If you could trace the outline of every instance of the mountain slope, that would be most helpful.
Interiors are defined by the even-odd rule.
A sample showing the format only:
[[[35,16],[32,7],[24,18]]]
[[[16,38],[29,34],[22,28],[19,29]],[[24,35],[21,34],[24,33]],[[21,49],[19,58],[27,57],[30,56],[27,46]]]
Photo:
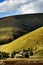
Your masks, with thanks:
[[[11,16],[3,18],[0,18],[0,28],[7,27],[14,27],[15,32],[16,31],[18,30],[19,33],[19,29],[22,33],[22,31],[26,33],[34,30],[38,28],[43,26],[43,13],[38,13],[36,14],[27,14],[21,15]],[[15,29],[16,29],[17,30],[15,30]]]
[[[23,30],[12,27],[3,27],[5,28],[0,28],[0,45],[9,43],[10,42],[18,38],[18,37],[23,35],[24,33],[24,31]]]
[[[18,51],[24,49],[33,48],[34,52],[36,52],[40,50],[43,50],[43,27],[37,29],[36,30],[29,33],[23,36],[22,36],[14,41],[8,44],[2,45],[0,47],[0,51],[2,51],[12,53],[12,51],[15,51],[13,50]]]
[[[39,27],[43,26],[43,13],[39,13],[41,14],[27,14],[21,15],[11,16],[3,18],[0,19],[0,27],[13,27],[17,28],[22,29],[28,32],[36,29],[36,28],[40,28]]]
[[[9,38],[11,42],[12,41],[23,35],[32,31],[38,28],[43,26],[43,13],[38,13],[36,14],[27,14],[21,15],[11,16],[3,18],[0,18],[0,46],[1,44],[5,44],[9,42]],[[2,29],[2,30],[1,31],[1,29]],[[9,30],[8,31],[8,29],[9,29]],[[10,35],[10,36],[9,37],[9,35]],[[4,38],[4,39],[3,40],[3,38]],[[3,42],[4,42],[5,43],[3,43]]]

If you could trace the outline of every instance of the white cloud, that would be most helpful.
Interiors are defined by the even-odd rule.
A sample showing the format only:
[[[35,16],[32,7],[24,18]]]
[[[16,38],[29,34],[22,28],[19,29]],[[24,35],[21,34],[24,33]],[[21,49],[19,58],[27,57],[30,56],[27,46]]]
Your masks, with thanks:
[[[43,13],[43,0],[36,0],[38,1],[31,2],[28,4],[22,5],[18,10],[22,12],[23,13]]]
[[[17,7],[19,4],[23,4],[26,3],[27,0],[5,0],[4,2],[0,3],[0,12],[11,10],[17,8]]]
[[[20,13],[35,13],[39,12],[43,13],[43,0],[6,0],[1,3],[0,4],[0,12],[3,12],[12,10],[16,10],[17,14]]]
[[[19,10],[23,13],[35,13],[36,11],[35,9],[34,11],[33,4],[31,2],[30,4],[26,4],[22,6],[17,10]]]

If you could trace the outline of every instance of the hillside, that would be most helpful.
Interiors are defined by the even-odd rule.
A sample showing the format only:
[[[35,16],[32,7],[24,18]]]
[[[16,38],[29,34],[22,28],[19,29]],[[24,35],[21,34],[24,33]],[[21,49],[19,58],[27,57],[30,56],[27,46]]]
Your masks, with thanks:
[[[9,40],[12,41],[23,35],[32,31],[38,28],[43,26],[43,13],[38,13],[36,14],[29,14],[19,15],[11,16],[3,18],[0,18],[0,44],[1,44],[5,44],[9,42]],[[1,29],[2,29],[2,30],[1,31]],[[9,29],[9,30],[8,31],[8,29]],[[3,42],[4,42],[5,43],[3,43]]]
[[[27,32],[34,30],[37,28],[41,27],[42,25],[43,27],[43,13],[38,13],[36,14],[27,14],[21,15],[11,16],[3,18],[0,18],[0,27],[14,27],[18,29],[21,29]]]
[[[19,29],[12,27],[3,27],[5,28],[0,28],[0,45],[9,43],[10,42],[16,39],[20,36],[24,34],[23,29],[21,32],[21,29]]]
[[[24,49],[33,48],[34,53],[35,52],[38,52],[39,50],[39,54],[42,49],[43,51],[43,27],[41,27],[37,29],[36,30],[24,35],[25,36],[22,36],[19,38],[8,44],[2,45],[0,45],[0,51],[2,51],[12,53],[12,51],[15,51],[13,50],[18,51]],[[38,55],[38,54],[37,53],[37,55]]]

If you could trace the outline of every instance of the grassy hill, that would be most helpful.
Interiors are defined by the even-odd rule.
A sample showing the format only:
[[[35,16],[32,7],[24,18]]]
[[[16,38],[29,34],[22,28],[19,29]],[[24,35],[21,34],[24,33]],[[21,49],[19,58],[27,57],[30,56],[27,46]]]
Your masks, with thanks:
[[[10,38],[10,42],[12,39],[12,42],[15,38],[16,39],[22,35],[23,35],[32,31],[38,28],[43,26],[43,13],[39,13],[35,14],[28,14],[20,15],[12,16],[1,18],[0,19],[0,44],[2,44],[8,43],[8,42]],[[5,43],[3,43],[3,42],[4,42]]]
[[[5,45],[0,45],[0,51],[9,52],[9,53],[12,53],[12,51],[16,50],[15,51],[19,51],[19,50],[28,49],[28,48],[33,48],[33,51],[37,53],[37,52],[41,54],[40,51],[43,50],[43,27],[41,27],[35,30],[35,31],[33,31],[20,37],[21,37],[8,44],[5,44]],[[39,55],[37,54],[37,55]],[[39,52],[38,51],[39,51]]]

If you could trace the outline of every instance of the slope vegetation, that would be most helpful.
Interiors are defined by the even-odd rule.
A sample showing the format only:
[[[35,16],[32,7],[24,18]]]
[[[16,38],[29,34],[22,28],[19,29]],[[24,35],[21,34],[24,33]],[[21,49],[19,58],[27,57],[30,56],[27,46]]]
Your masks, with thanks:
[[[41,27],[37,29],[36,30],[24,35],[25,36],[22,36],[14,41],[8,44],[2,45],[0,45],[0,51],[2,51],[12,53],[12,51],[18,51],[24,49],[33,48],[34,53],[35,52],[38,52],[40,49],[40,51],[43,50],[43,27]]]

